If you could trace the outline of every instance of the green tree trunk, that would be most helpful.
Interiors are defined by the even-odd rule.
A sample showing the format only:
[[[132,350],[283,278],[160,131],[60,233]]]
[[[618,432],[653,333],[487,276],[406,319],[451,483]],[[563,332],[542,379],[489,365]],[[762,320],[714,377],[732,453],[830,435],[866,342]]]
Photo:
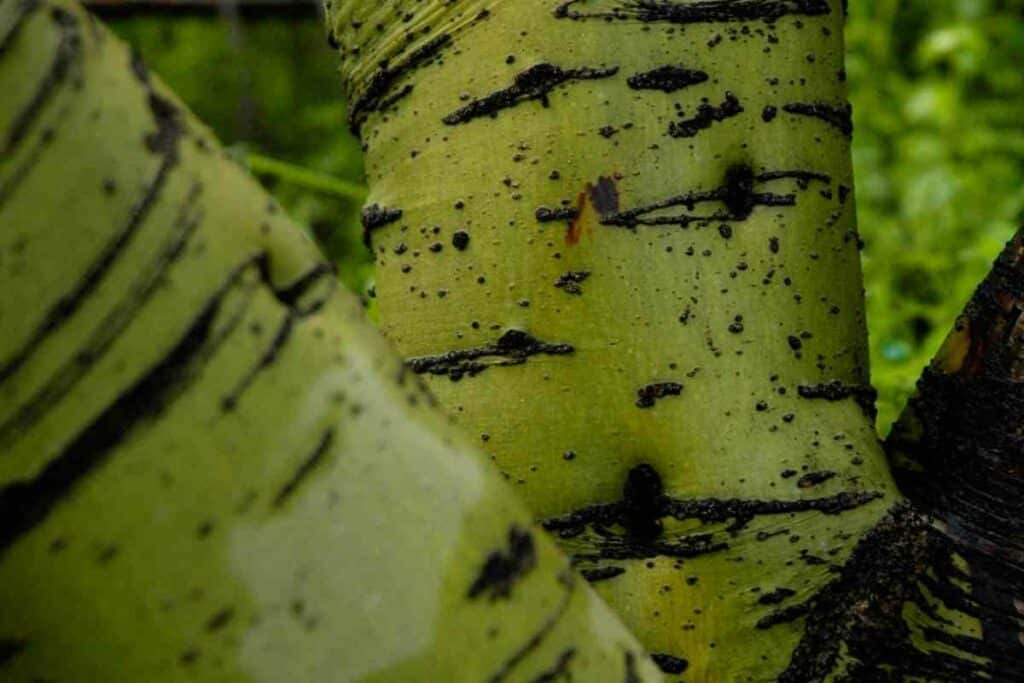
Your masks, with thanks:
[[[652,662],[545,537],[531,530],[531,519],[504,484],[448,425],[420,385],[369,326],[353,296],[341,292],[310,241],[122,45],[86,14],[70,3],[4,0],[0,2],[0,400],[0,681],[29,681],[545,681],[569,670],[585,681],[660,680]]]
[[[364,224],[377,261],[376,287],[383,329],[463,426],[474,434],[502,472],[649,649],[667,663],[689,661],[688,680],[768,680],[806,665],[790,657],[807,630],[800,617],[897,497],[874,432],[849,149],[851,126],[843,75],[843,12],[838,2],[647,2],[580,0],[568,2],[335,2],[329,17],[352,107],[351,121],[364,140],[371,197]]]

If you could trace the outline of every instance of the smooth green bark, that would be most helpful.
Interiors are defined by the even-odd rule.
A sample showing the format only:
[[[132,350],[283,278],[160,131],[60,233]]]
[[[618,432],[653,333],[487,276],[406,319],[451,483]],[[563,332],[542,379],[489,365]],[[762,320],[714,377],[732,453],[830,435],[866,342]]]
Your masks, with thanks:
[[[585,681],[661,680],[649,659],[547,539],[530,530],[530,516],[437,411],[434,402],[369,325],[354,297],[344,293],[310,241],[122,45],[77,6],[64,2],[27,3],[0,1],[0,408],[0,681],[533,681],[566,668]]]

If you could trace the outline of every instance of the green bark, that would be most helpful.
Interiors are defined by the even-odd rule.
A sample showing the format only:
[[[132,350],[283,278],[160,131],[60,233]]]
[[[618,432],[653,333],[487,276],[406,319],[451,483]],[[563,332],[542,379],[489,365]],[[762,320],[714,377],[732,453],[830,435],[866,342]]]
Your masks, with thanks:
[[[431,398],[369,326],[353,296],[342,293],[311,242],[126,49],[81,9],[68,3],[3,0],[0,4],[0,462],[0,681],[544,681],[568,671],[586,681],[660,680],[652,662],[543,535],[531,531],[529,514],[440,414]]]
[[[843,75],[843,12],[839,1],[635,2],[629,0],[329,2],[329,30],[342,55],[352,123],[363,137],[370,194],[364,224],[377,261],[376,287],[383,330],[464,428],[475,434],[496,465],[650,651],[667,661],[688,660],[687,680],[815,680],[858,659],[835,632],[812,654],[813,623],[855,550],[899,499],[874,432],[849,152],[850,120]]]

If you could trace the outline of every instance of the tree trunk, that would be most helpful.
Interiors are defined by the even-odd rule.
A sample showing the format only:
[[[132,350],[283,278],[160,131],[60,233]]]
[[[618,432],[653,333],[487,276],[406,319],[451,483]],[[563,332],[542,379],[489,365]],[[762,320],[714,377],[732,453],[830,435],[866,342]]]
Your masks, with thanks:
[[[476,435],[499,469],[669,673],[688,660],[687,680],[803,680],[824,674],[807,642],[829,639],[828,669],[841,670],[850,653],[806,619],[898,497],[874,433],[849,150],[851,127],[843,67],[843,10],[838,1],[636,2],[628,0],[575,0],[556,2],[350,2],[328,3],[332,39],[340,46],[353,123],[364,141],[371,198],[364,222],[377,262],[377,289],[382,327],[461,425]]]
[[[0,681],[257,681],[554,680],[568,670],[585,681],[659,681],[655,666],[545,537],[530,530],[530,518],[505,485],[439,416],[433,402],[367,323],[353,297],[338,291],[333,274],[301,232],[144,67],[91,18],[69,3],[2,0],[0,15],[0,387]]]

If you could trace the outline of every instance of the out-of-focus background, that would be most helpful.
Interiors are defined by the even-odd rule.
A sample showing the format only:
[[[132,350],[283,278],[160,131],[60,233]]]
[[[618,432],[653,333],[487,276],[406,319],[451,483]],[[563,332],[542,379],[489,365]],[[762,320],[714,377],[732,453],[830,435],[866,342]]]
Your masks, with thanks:
[[[866,242],[864,257],[874,382],[879,391],[879,428],[884,434],[969,294],[1024,215],[1024,0],[851,0],[847,35],[849,80],[855,115],[854,155],[860,230]],[[364,290],[372,275],[369,255],[361,244],[358,217],[363,182],[358,142],[348,133],[334,54],[328,47],[314,0],[183,0],[94,0],[92,7],[129,42],[301,222],[305,223],[339,266],[343,280],[355,290]]]

